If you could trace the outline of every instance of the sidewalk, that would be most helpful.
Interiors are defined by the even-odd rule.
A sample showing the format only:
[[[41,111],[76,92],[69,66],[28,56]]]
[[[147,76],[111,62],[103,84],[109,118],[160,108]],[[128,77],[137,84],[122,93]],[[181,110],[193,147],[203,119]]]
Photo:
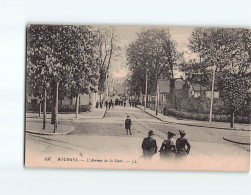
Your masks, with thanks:
[[[46,129],[42,129],[43,123],[43,116],[39,117],[39,113],[26,113],[26,132],[28,133],[44,135],[65,135],[70,133],[76,129],[72,126],[62,124],[58,123],[58,129],[57,133],[54,133],[54,125],[50,124],[51,113],[47,113],[47,118],[46,116],[47,121],[46,125]],[[71,120],[92,119],[100,119],[104,117],[106,112],[105,108],[102,109],[98,108],[99,109],[94,108],[91,112],[84,112],[79,114],[77,119],[75,113],[59,113],[58,116],[58,120],[60,121]]]
[[[58,124],[57,133],[54,133],[54,125],[49,123],[48,120],[46,124],[46,129],[42,129],[43,125],[43,121],[39,119],[37,119],[33,121],[26,121],[26,132],[29,133],[43,135],[65,135],[70,133],[76,129],[72,126],[62,124]]]
[[[236,130],[251,131],[251,127],[250,124],[245,124],[235,123],[233,128],[228,127],[230,126],[229,123],[225,122],[212,122],[212,124],[206,121],[201,121],[185,119],[178,119],[174,117],[166,116],[160,113],[156,116],[156,111],[152,110],[151,110],[148,108],[147,107],[144,111],[144,106],[138,105],[137,107],[145,112],[158,119],[164,122],[179,124],[184,125],[200,127],[214,128],[219,129],[232,130]]]
[[[78,118],[76,118],[76,114],[74,113],[59,113],[58,115],[58,119],[61,120],[70,120],[87,119],[100,119],[104,117],[106,112],[106,110],[104,107],[103,109],[97,108],[92,108],[92,111],[90,112],[83,112],[78,114]],[[39,117],[39,114],[37,113],[26,113],[26,119],[28,118],[42,118],[43,116],[42,114],[41,117]],[[47,113],[47,117],[45,117],[49,119],[51,118],[51,114],[49,113]]]
[[[166,122],[172,124],[186,125],[188,126],[203,127],[216,129],[227,130],[236,130],[240,132],[242,131],[242,132],[246,131],[247,133],[238,135],[230,136],[231,135],[225,136],[224,135],[223,140],[233,143],[243,145],[244,149],[250,151],[250,133],[248,133],[251,129],[250,128],[250,124],[240,124],[238,123],[234,124],[234,128],[229,128],[229,123],[223,122],[214,122],[210,124],[206,121],[200,121],[185,119],[178,119],[174,117],[165,116],[159,112],[157,116],[156,115],[156,111],[148,109],[147,107],[144,111],[144,107],[138,104],[138,108],[142,110],[152,116],[164,122]]]

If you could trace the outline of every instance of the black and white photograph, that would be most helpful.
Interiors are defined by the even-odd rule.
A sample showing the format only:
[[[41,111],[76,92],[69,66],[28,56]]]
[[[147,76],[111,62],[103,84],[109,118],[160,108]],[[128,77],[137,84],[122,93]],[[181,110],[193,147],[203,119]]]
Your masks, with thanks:
[[[251,95],[251,30],[247,28],[158,26],[96,25],[64,25],[28,24],[26,30],[25,120],[25,166],[36,168],[62,168],[164,170],[227,171],[250,171],[250,117]]]

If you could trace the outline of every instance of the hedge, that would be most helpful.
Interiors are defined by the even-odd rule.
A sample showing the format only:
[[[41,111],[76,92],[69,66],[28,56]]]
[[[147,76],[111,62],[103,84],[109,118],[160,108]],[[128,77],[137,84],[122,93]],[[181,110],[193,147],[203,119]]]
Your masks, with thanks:
[[[208,121],[209,119],[209,114],[196,113],[192,112],[188,112],[173,110],[169,109],[168,111],[167,109],[165,115],[180,118],[190,119],[204,121]],[[230,120],[230,116],[222,114],[220,115],[218,114],[214,115],[213,113],[212,118],[213,121],[222,122],[229,122]],[[238,116],[238,114],[235,118],[235,122],[240,123],[245,123],[249,124],[250,122],[250,117],[246,117]]]

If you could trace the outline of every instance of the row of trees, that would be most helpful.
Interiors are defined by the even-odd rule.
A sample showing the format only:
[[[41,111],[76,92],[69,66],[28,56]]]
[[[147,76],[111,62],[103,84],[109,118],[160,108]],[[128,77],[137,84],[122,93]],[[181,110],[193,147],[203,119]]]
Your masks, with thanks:
[[[79,95],[89,93],[92,91],[97,91],[97,85],[99,93],[104,93],[104,86],[100,85],[106,79],[116,46],[115,47],[116,42],[113,29],[109,28],[100,29],[89,26],[47,25],[30,25],[27,29],[27,92],[43,100],[43,105],[44,119],[43,128],[45,128],[46,122],[46,100],[49,99],[53,105],[52,112],[52,118],[51,122],[55,125],[55,132],[57,128],[58,99],[61,98],[68,97],[71,99],[76,98],[76,117],[78,116],[79,100]]]
[[[146,74],[149,79],[149,93],[156,91],[157,79],[168,79],[174,77],[174,70],[178,69],[183,72],[189,77],[193,74],[197,74],[201,79],[192,82],[197,82],[201,85],[208,86],[212,80],[212,70],[215,69],[217,82],[217,87],[221,92],[221,97],[224,103],[226,109],[231,116],[231,125],[233,127],[234,113],[238,112],[247,107],[248,101],[248,94],[247,92],[250,87],[251,57],[251,31],[247,29],[213,28],[195,28],[190,37],[188,48],[190,49],[192,56],[197,56],[187,61],[183,58],[182,52],[178,52],[175,42],[171,39],[171,35],[167,29],[159,28],[145,29],[140,33],[135,41],[129,45],[127,52],[127,59],[131,74],[127,82],[131,89],[131,93],[139,94],[140,92],[145,93],[144,89],[146,81]]]

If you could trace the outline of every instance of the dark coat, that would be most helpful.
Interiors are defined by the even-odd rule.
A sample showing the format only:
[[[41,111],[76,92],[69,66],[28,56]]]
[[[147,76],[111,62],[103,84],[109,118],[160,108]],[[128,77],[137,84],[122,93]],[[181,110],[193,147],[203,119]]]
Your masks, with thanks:
[[[125,122],[125,129],[129,129],[132,124],[131,119],[126,119]]]
[[[177,154],[175,155],[180,156],[187,156],[185,155],[189,154],[191,146],[190,145],[186,138],[181,138],[181,137],[177,139],[176,142],[176,144]]]
[[[169,139],[164,141],[163,141],[162,145],[159,152],[160,152],[160,153],[161,158],[170,158],[168,157],[174,156],[175,152],[176,152],[175,149],[175,145],[173,139]]]
[[[151,137],[148,137],[144,138],[144,139],[142,143],[142,149],[144,154],[152,154],[152,155],[156,153],[157,153],[157,147],[156,140]]]

